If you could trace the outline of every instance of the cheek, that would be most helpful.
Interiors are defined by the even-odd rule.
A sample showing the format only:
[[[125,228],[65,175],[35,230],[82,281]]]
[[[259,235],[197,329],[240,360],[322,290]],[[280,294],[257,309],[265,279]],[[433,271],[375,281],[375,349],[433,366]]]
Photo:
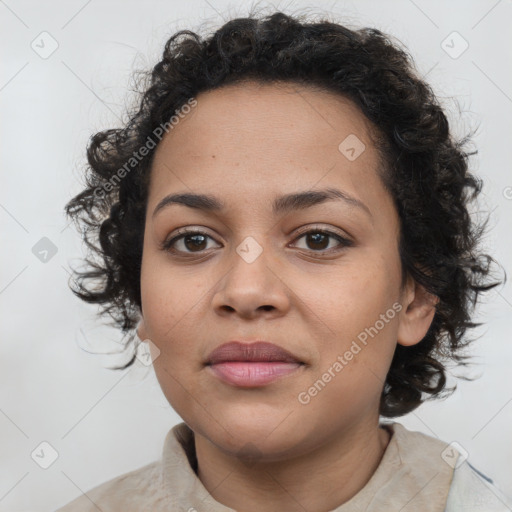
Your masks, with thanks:
[[[177,331],[181,330],[189,317],[194,315],[194,307],[200,307],[200,303],[208,288],[201,284],[202,279],[198,275],[197,270],[173,269],[164,256],[150,247],[143,255],[141,273],[141,299],[145,325],[148,332],[148,337],[153,337],[157,345],[161,345],[176,337]]]
[[[309,308],[331,333],[332,337],[337,337],[344,339],[355,337],[366,328],[374,324],[392,305],[396,298],[394,278],[384,267],[369,264],[359,266],[353,265],[345,267],[336,273],[332,273],[320,279],[314,279],[314,287],[310,278],[304,280],[300,286],[295,285],[293,289]]]
[[[307,287],[303,284],[305,295],[311,321],[316,323],[322,334],[318,339],[319,353],[318,367],[319,377],[336,363],[338,356],[342,357],[343,370],[339,372],[334,380],[356,392],[358,387],[362,386],[377,390],[383,385],[396,345],[398,318],[397,286],[394,273],[388,271],[383,259],[377,259],[378,263],[347,267],[336,276],[332,276],[325,282],[325,286]]]

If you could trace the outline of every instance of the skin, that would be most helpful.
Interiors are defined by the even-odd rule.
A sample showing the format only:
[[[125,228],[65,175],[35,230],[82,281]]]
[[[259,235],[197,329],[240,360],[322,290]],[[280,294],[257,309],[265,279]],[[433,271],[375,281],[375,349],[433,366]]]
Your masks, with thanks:
[[[400,289],[399,220],[394,204],[378,175],[379,155],[371,139],[371,125],[353,102],[332,93],[290,84],[265,85],[248,82],[197,95],[198,105],[163,138],[155,153],[148,199],[141,274],[142,311],[137,333],[141,340],[151,340],[156,375],[168,401],[194,432],[199,478],[214,499],[231,508],[248,512],[267,510],[331,510],[344,503],[362,489],[376,469],[389,442],[389,432],[379,426],[379,400],[396,344],[414,345],[424,337],[433,319],[436,301],[411,279]],[[267,340],[287,349],[305,363],[299,370],[265,386],[248,389],[226,384],[210,373],[203,363],[213,349],[230,340]],[[308,390],[350,346],[360,332],[373,325],[396,302],[403,307],[305,406],[297,400],[300,393]],[[358,207],[336,200],[274,216],[270,207],[275,196],[323,188],[337,188],[365,203],[371,215]],[[152,215],[158,202],[170,193],[210,193],[227,204],[224,212],[209,212],[174,204]],[[174,246],[183,256],[164,251],[158,245],[184,227],[199,229],[212,238],[201,239],[198,247],[179,239]],[[367,146],[359,157],[350,162],[338,149],[340,142],[353,133]],[[263,252],[250,264],[235,251],[249,235],[257,241]],[[320,228],[350,239],[354,244],[344,247],[334,238],[316,241],[303,233]]]

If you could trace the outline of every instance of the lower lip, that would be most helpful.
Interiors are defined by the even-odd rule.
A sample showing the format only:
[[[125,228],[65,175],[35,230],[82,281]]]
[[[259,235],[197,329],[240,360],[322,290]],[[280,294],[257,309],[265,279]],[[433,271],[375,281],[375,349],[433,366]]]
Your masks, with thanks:
[[[276,362],[225,362],[207,366],[213,373],[223,381],[236,386],[245,387],[255,387],[268,384],[282,377],[290,374],[296,371],[304,365],[298,363]]]

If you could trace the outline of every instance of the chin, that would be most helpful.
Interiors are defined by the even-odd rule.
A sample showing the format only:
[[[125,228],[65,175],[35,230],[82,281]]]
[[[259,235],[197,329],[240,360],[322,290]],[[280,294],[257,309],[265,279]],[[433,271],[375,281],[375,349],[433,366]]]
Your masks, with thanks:
[[[229,455],[252,458],[257,456],[269,461],[285,458],[291,454],[296,454],[297,446],[304,444],[304,429],[297,429],[296,425],[292,419],[294,415],[290,414],[287,420],[287,414],[269,414],[263,415],[256,413],[251,417],[245,410],[243,414],[234,410],[230,413],[222,413],[222,420],[218,423],[210,419],[206,418],[201,426],[200,432],[220,449]]]

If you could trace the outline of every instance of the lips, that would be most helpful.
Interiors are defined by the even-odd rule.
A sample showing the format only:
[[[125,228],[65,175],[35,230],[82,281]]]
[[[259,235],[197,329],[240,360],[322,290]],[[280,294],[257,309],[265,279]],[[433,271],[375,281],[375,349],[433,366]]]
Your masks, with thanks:
[[[303,364],[298,358],[286,350],[274,344],[263,341],[259,341],[251,343],[244,343],[237,341],[231,341],[220,346],[211,352],[206,363],[208,365],[213,365],[226,362],[274,362],[297,363]]]
[[[299,369],[304,369],[305,364],[285,349],[271,343],[260,341],[248,344],[237,341],[233,341],[222,345],[216,349],[210,354],[206,363],[206,370],[225,383],[235,387],[250,388],[265,386],[288,375],[296,373]]]

